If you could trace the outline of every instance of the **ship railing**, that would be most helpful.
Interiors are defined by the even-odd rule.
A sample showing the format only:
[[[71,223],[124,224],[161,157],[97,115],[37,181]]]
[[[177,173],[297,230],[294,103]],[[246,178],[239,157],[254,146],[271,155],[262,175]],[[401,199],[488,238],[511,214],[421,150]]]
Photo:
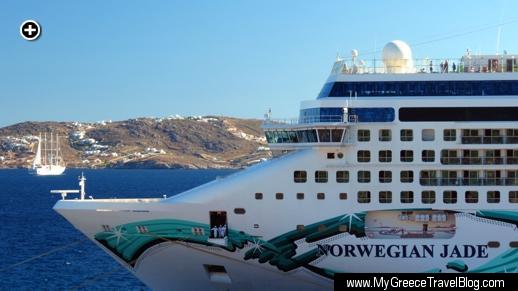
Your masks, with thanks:
[[[333,68],[333,73],[350,74],[384,74],[397,72],[400,73],[427,73],[431,74],[452,73],[501,73],[518,72],[518,65],[517,56],[513,55],[485,56],[472,55],[461,58],[418,58],[407,61],[407,65],[403,66],[386,66],[382,59],[365,59],[352,61],[343,59],[337,62]]]
[[[275,119],[267,118],[263,120],[263,125],[270,125],[268,126],[277,125],[297,125],[319,123],[344,123],[349,124],[358,122],[358,117],[355,115],[317,115],[313,116],[302,116],[298,118],[279,119]]]
[[[420,178],[420,185],[425,186],[504,186],[513,186],[518,185],[518,178]]]
[[[450,165],[497,165],[508,164],[513,165],[518,164],[518,157],[461,157],[463,158],[457,157],[444,157],[440,159],[441,164]]]
[[[503,135],[499,136],[462,136],[461,139],[461,143],[464,144],[514,144],[518,143],[518,137],[516,136],[506,136]]]

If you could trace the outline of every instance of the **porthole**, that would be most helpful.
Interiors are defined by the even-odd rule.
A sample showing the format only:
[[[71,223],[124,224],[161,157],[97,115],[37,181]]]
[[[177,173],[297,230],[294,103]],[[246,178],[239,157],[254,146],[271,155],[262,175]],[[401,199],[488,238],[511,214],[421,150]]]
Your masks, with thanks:
[[[325,198],[325,194],[323,193],[317,193],[317,199],[320,200],[324,200]]]
[[[337,152],[337,156],[340,160],[341,159],[344,157],[343,153],[339,152],[338,154]]]
[[[298,200],[303,200],[304,198],[304,193],[298,193],[297,192],[296,197]]]
[[[282,200],[284,195],[282,194],[284,193],[276,193],[276,199],[278,200]]]
[[[489,241],[487,245],[488,245],[489,248],[496,248],[500,247],[500,243],[497,241]]]
[[[235,208],[234,211],[235,214],[242,215],[246,213],[244,212],[246,212],[244,208]]]
[[[255,199],[258,200],[262,200],[263,198],[263,193],[255,193]]]

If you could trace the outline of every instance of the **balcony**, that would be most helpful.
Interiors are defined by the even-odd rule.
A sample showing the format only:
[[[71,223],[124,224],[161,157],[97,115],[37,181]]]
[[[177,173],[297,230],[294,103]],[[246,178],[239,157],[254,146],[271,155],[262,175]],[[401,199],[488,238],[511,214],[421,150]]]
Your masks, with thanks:
[[[518,142],[518,137],[516,136],[462,136],[461,139],[461,143],[464,144],[517,144]]]
[[[441,164],[448,165],[487,165],[518,164],[518,157],[452,157],[448,158],[446,157],[440,158]]]
[[[425,186],[497,186],[514,186],[518,185],[518,178],[420,178],[420,185]]]

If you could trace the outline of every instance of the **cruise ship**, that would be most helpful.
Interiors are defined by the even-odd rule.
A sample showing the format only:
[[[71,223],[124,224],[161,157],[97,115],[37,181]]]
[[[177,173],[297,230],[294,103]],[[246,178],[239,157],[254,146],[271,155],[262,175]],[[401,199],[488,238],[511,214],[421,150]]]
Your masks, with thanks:
[[[154,290],[331,290],[336,273],[367,272],[518,272],[518,54],[479,55],[466,51],[460,59],[413,59],[410,46],[401,41],[392,41],[384,46],[380,60],[362,60],[355,49],[349,59],[337,58],[326,82],[316,99],[302,102],[299,117],[294,120],[275,120],[269,113],[265,117],[263,127],[269,146],[277,157],[171,197],[156,199],[84,199],[84,188],[79,199],[68,199],[65,190],[54,208],[81,232]]]

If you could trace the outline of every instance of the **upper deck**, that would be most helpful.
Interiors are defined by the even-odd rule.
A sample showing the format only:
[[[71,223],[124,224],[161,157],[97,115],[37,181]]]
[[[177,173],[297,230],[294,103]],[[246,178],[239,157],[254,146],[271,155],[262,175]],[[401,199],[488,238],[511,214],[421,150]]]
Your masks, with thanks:
[[[397,62],[384,59],[359,60],[355,57],[348,59],[344,59],[338,58],[333,65],[331,72],[331,76],[342,75],[349,76],[353,75],[376,74],[448,74],[499,73],[518,73],[518,55],[475,55],[467,54],[459,58],[453,58],[433,59],[429,58],[419,59],[399,59]]]

